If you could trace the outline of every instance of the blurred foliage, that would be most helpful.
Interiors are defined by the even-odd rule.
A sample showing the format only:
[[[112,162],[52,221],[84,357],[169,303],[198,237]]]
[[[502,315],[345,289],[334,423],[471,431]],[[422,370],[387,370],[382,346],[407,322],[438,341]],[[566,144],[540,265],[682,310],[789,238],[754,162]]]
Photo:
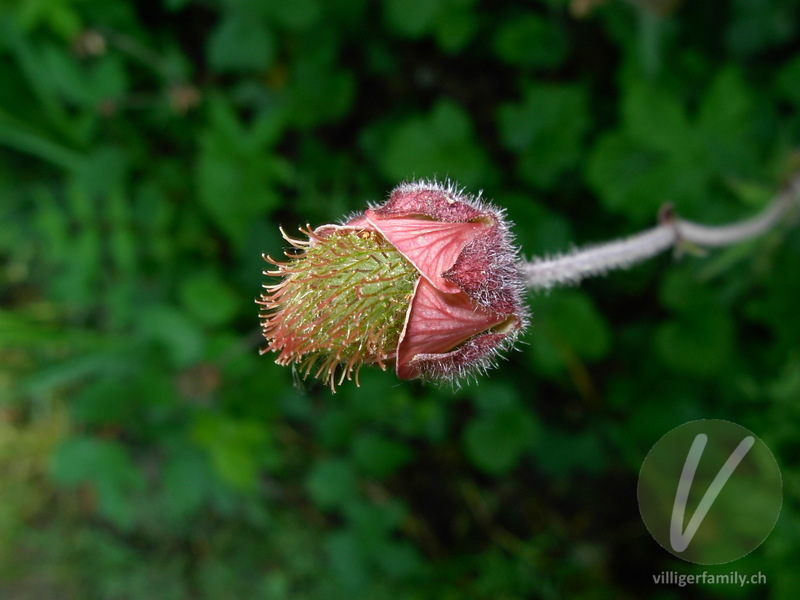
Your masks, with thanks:
[[[685,2],[658,0],[382,0],[176,0],[129,2],[0,1],[0,588],[2,598],[29,599],[533,598],[749,597],[789,599],[800,589],[800,467],[797,463],[800,416],[800,236],[787,225],[757,241],[704,257],[661,258],[631,271],[531,299],[534,321],[522,348],[489,377],[458,390],[398,382],[392,374],[365,368],[361,387],[343,386],[336,396],[261,357],[255,298],[262,282],[262,253],[280,254],[279,226],[328,223],[379,199],[401,179],[449,176],[507,207],[527,256],[624,235],[650,224],[665,201],[687,218],[719,224],[755,213],[800,163],[800,7],[792,0]],[[773,449],[784,472],[785,500],[780,522],[763,547],[734,565],[741,573],[765,572],[768,586],[653,589],[651,574],[667,569],[715,571],[677,563],[648,536],[634,499],[637,473],[646,452],[670,427],[701,417],[727,418],[753,429]]]

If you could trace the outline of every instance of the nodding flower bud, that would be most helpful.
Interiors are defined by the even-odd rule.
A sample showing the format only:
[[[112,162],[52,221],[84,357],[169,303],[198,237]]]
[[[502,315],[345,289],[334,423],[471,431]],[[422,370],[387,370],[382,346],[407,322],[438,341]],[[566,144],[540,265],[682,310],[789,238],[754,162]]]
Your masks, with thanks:
[[[277,352],[277,364],[298,364],[303,377],[313,374],[332,387],[354,377],[363,364],[393,365],[400,379],[454,380],[487,370],[501,351],[511,348],[528,320],[518,254],[502,210],[453,188],[433,182],[415,182],[397,186],[386,203],[370,208],[342,224],[301,230],[307,239],[284,237],[294,248],[287,263],[265,258],[277,268],[264,274],[282,278],[276,285],[266,285],[260,299],[263,334],[268,343],[261,353]]]

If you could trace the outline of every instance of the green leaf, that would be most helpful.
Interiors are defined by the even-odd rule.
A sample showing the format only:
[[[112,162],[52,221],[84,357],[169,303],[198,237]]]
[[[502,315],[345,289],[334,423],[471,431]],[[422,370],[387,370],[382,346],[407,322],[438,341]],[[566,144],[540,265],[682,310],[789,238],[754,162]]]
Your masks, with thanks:
[[[677,371],[698,376],[711,376],[721,371],[728,365],[734,342],[734,327],[730,317],[710,304],[704,309],[698,308],[691,313],[682,315],[659,326],[655,331],[654,346],[658,355],[665,365]]]
[[[536,186],[547,187],[553,185],[564,171],[576,165],[583,153],[582,141],[588,126],[588,117],[586,95],[582,88],[576,86],[543,85],[530,87],[521,103],[502,105],[498,110],[498,122],[501,138],[505,147],[519,153],[518,171],[521,177]]]
[[[320,507],[329,508],[345,504],[357,494],[357,477],[352,463],[348,460],[331,458],[317,462],[313,467],[306,481],[306,486],[312,498]]]
[[[795,6],[793,2],[786,2],[763,0],[759,1],[745,0],[737,0],[731,3],[731,13],[726,20],[727,26],[724,37],[728,51],[739,60],[780,44],[791,37],[796,31]]]
[[[161,344],[169,353],[174,365],[185,366],[198,361],[203,354],[205,345],[205,338],[197,323],[183,312],[166,305],[155,305],[143,307],[138,314],[139,327],[144,338]]]
[[[609,352],[611,345],[611,333],[607,323],[591,301],[585,294],[575,291],[555,292],[549,296],[537,299],[534,307],[536,311],[536,328],[531,336],[529,352],[537,365],[545,373],[554,374],[562,370],[576,360],[593,360],[601,358]]]
[[[380,568],[391,580],[402,580],[417,577],[424,572],[425,565],[419,551],[409,542],[404,540],[396,541],[392,540],[384,543],[374,557]]]
[[[527,14],[510,21],[497,31],[493,41],[493,48],[498,57],[510,64],[521,67],[530,67],[551,68],[560,64],[565,57],[568,49],[567,38],[564,31],[551,22],[537,15]]]
[[[203,504],[211,495],[213,488],[213,477],[206,459],[190,448],[183,446],[178,446],[175,452],[170,455],[165,462],[162,470],[161,487],[161,494],[164,507],[170,519],[181,521],[190,518],[200,510]]]
[[[794,56],[783,65],[776,75],[776,88],[779,95],[794,104],[796,109],[800,109],[800,56]]]
[[[708,134],[713,134],[724,137],[738,137],[750,128],[750,117],[753,101],[750,90],[746,85],[739,70],[733,67],[729,67],[720,71],[711,82],[703,97],[698,116],[698,124]]]
[[[698,308],[702,309],[707,307],[715,301],[713,292],[687,268],[676,268],[665,274],[659,289],[659,298],[662,305],[680,312],[689,313]]]
[[[200,201],[215,221],[236,244],[244,243],[253,221],[260,215],[272,209],[281,202],[274,187],[281,176],[280,172],[284,165],[279,158],[265,151],[274,142],[282,126],[280,116],[273,112],[267,113],[249,129],[240,122],[231,105],[222,99],[214,99],[210,102],[211,126],[200,134],[200,151],[197,160],[195,181]]]
[[[568,432],[555,429],[545,429],[537,439],[531,454],[535,457],[539,468],[553,477],[561,479],[566,475],[577,473],[600,474],[606,467],[608,460],[597,435],[590,432]]]
[[[470,42],[479,28],[479,19],[473,11],[467,10],[462,10],[452,5],[437,15],[434,33],[439,46],[444,52],[454,53],[460,50]]]
[[[667,90],[641,80],[637,80],[625,90],[622,107],[622,116],[626,131],[636,141],[651,149],[671,153],[684,152],[694,143],[689,122],[681,102]]]
[[[464,429],[463,440],[465,452],[475,466],[493,475],[505,474],[515,467],[523,453],[530,447],[537,432],[536,421],[523,410],[518,408],[511,408],[491,413],[483,417],[471,420]]]
[[[341,447],[349,443],[353,436],[356,428],[353,415],[350,411],[329,408],[315,420],[315,426],[320,442],[330,449]]]
[[[385,478],[410,461],[413,455],[410,449],[405,445],[373,433],[364,433],[356,437],[353,443],[353,455],[356,462],[367,473],[378,478]]]
[[[419,574],[423,566],[419,555],[411,545],[402,540],[396,540],[394,533],[406,514],[404,507],[394,500],[383,501],[378,504],[368,503],[361,500],[353,500],[345,505],[344,509],[349,525],[347,538],[356,542],[354,549],[348,548],[349,544],[342,541],[340,551],[345,552],[350,560],[363,561],[364,566],[375,567],[384,575],[391,579],[402,579]],[[348,566],[340,565],[341,573],[347,573]]]
[[[402,504],[394,500],[382,501],[376,504],[359,499],[347,504],[344,508],[344,512],[348,520],[354,527],[365,541],[369,542],[380,540],[395,529],[402,523],[407,511]]]
[[[268,68],[274,59],[275,51],[275,41],[272,32],[261,19],[245,11],[240,12],[236,11],[226,14],[223,19],[212,33],[208,43],[208,55],[209,61],[214,68],[220,71],[235,71],[264,70]]]
[[[74,402],[73,411],[74,417],[81,422],[91,425],[95,425],[112,423],[121,425],[127,423],[132,416],[137,398],[131,392],[129,381],[121,381],[116,378],[103,378],[91,383],[81,390]]]
[[[324,547],[333,575],[343,584],[345,589],[356,590],[362,589],[369,583],[369,569],[367,553],[364,551],[362,542],[354,532],[348,529],[342,529],[326,535]]]
[[[40,25],[45,25],[66,40],[74,39],[83,26],[81,17],[79,12],[73,9],[69,0],[52,0],[47,2],[35,1],[22,2],[18,9],[17,16],[20,29],[26,32],[32,30]]]
[[[389,27],[396,32],[407,37],[419,37],[429,29],[433,24],[436,16],[441,9],[442,0],[385,0],[384,5],[384,16]]]
[[[643,146],[624,133],[613,132],[602,137],[594,148],[589,160],[587,176],[590,182],[609,211],[624,214],[635,222],[654,222],[661,206],[668,202],[674,202],[679,214],[686,212],[683,208],[698,206],[708,198],[709,174],[701,159],[696,159],[694,153],[669,154]]]
[[[0,106],[0,145],[8,147],[17,152],[24,153],[65,169],[79,169],[84,163],[84,159],[81,154],[47,137],[41,133],[23,124],[17,122],[8,117]]]
[[[198,415],[194,423],[192,431],[194,440],[209,453],[215,471],[221,480],[238,489],[251,489],[256,485],[260,468],[275,462],[278,458],[272,446],[272,439],[269,432],[263,423],[254,419],[243,418],[239,419],[211,413]]]
[[[297,30],[306,30],[318,23],[322,10],[319,0],[294,0],[290,2],[270,2],[264,4],[265,12],[276,22],[290,29]]]
[[[800,270],[796,267],[800,259],[800,251],[795,244],[793,251],[784,246],[778,256],[773,255],[774,263],[770,268],[772,275],[764,281],[764,292],[746,303],[746,313],[749,318],[767,326],[771,332],[774,343],[770,345],[782,360],[789,354],[797,354],[797,340],[800,340],[800,321],[797,317],[797,298],[800,298]]]
[[[508,382],[488,381],[479,386],[472,394],[475,407],[485,414],[488,414],[500,411],[517,409],[520,404],[520,390]]]
[[[393,180],[439,176],[439,178],[450,177],[466,185],[477,185],[487,174],[486,156],[476,142],[472,125],[467,114],[455,104],[443,100],[438,103],[428,115],[410,118],[394,127],[387,141],[385,151],[378,158],[382,171]]]
[[[356,90],[354,78],[351,72],[338,67],[336,54],[327,56],[320,49],[313,53],[309,53],[298,58],[294,63],[289,87],[287,91],[287,101],[289,120],[301,127],[306,128],[333,121],[344,115],[352,106]]]
[[[178,11],[182,9],[189,4],[192,0],[164,0],[164,3],[167,9],[171,11]]]
[[[127,75],[121,60],[115,55],[104,56],[90,65],[81,64],[61,46],[47,45],[42,50],[42,63],[50,75],[49,84],[61,95],[70,102],[84,108],[95,110],[103,103],[119,101],[127,90]]]
[[[137,502],[133,492],[143,489],[144,481],[141,473],[131,459],[124,446],[117,442],[97,439],[83,436],[75,436],[64,441],[56,450],[51,460],[50,473],[56,483],[67,486],[82,484],[90,484],[97,494],[100,513],[120,527],[129,528],[134,524]]]
[[[703,97],[698,116],[697,124],[707,159],[716,172],[724,176],[741,177],[753,171],[753,165],[758,159],[756,149],[752,141],[753,117],[753,98],[739,71],[731,66],[722,70],[712,81]]]
[[[129,156],[120,149],[112,146],[99,146],[94,148],[82,163],[81,167],[75,170],[74,179],[75,184],[79,186],[82,192],[89,196],[98,196],[108,194],[112,190],[124,186],[126,173],[128,166]],[[87,211],[87,220],[96,219],[98,215],[96,213]]]
[[[546,209],[528,195],[507,194],[497,200],[507,210],[510,220],[516,225],[515,230],[517,240],[526,256],[542,256],[568,250],[575,241],[569,220]]]
[[[236,293],[218,274],[210,270],[192,275],[183,281],[180,288],[181,301],[188,311],[201,321],[208,325],[219,326],[229,322],[235,315],[241,303]]]

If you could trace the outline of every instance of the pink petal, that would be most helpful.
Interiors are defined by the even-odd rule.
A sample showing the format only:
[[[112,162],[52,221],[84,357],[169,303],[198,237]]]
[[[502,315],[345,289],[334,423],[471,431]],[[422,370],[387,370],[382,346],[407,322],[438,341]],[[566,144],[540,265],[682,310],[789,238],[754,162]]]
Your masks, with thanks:
[[[419,279],[411,303],[404,330],[399,341],[397,355],[397,374],[402,379],[409,379],[418,376],[418,369],[410,363],[419,355],[431,355],[451,352],[468,339],[502,322],[508,318],[476,305],[465,293],[449,294],[442,293],[423,277]]]
[[[454,265],[465,245],[488,225],[483,222],[447,223],[412,217],[379,218],[371,208],[365,214],[374,227],[404,256],[409,260],[424,277],[438,289],[444,292],[453,294],[462,291],[455,282],[443,278],[442,274],[447,271]]]

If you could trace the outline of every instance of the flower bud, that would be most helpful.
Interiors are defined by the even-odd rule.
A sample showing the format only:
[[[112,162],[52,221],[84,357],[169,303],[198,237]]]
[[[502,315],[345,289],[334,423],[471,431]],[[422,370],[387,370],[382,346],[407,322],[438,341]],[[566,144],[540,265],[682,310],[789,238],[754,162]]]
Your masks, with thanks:
[[[400,379],[454,380],[487,370],[502,350],[511,348],[528,320],[517,252],[502,211],[489,204],[438,183],[418,182],[399,185],[383,205],[370,208],[341,225],[325,225],[305,232],[305,241],[283,236],[295,249],[287,263],[266,259],[277,268],[264,274],[282,278],[277,284],[267,285],[260,299],[263,333],[268,343],[262,352],[278,352],[276,363],[299,365],[302,377],[312,374],[332,387],[354,377],[363,364],[393,365]]]

